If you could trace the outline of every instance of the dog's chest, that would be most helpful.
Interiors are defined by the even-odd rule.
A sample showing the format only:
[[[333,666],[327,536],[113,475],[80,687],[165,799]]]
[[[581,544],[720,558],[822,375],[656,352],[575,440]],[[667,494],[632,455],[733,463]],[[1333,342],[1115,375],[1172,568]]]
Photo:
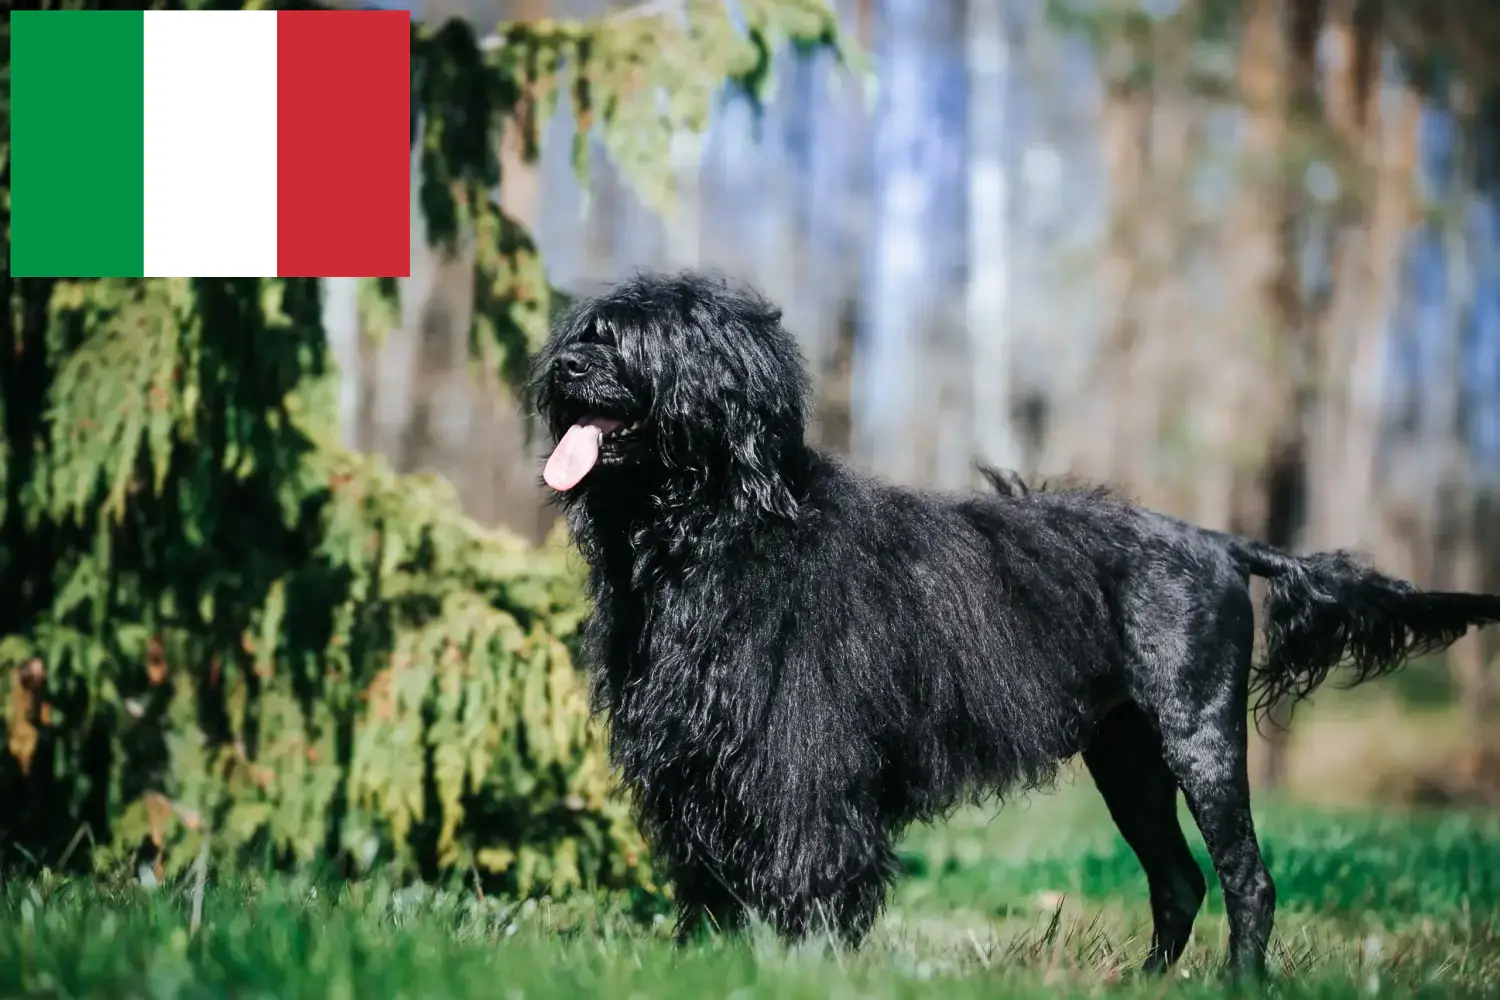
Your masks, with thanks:
[[[686,752],[699,745],[719,748],[764,725],[772,699],[777,696],[777,669],[756,653],[765,649],[748,639],[736,616],[719,607],[699,607],[700,615],[687,612],[688,605],[664,602],[653,608],[642,606],[633,631],[625,621],[617,623],[618,633],[611,645],[617,657],[610,672],[620,678],[617,704],[613,706],[616,731],[626,726],[641,738]]]

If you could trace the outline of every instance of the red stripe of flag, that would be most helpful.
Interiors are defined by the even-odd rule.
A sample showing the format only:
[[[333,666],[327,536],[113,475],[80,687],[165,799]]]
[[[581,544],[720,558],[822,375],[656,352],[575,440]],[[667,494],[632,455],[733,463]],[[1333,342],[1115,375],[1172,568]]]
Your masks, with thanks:
[[[398,11],[280,11],[277,19],[278,191],[278,276],[329,277],[403,277],[410,272],[410,33],[408,12]]]

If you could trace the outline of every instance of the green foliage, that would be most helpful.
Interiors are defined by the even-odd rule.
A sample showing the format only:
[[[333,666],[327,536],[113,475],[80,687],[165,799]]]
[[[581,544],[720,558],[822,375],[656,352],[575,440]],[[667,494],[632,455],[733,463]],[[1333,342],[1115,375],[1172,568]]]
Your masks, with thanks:
[[[19,362],[35,362],[40,381],[5,380],[7,411],[30,412],[38,435],[6,457],[18,475],[8,496],[3,662],[9,752],[1,778],[5,800],[23,805],[6,835],[34,854],[59,860],[81,828],[100,841],[91,859],[106,870],[159,859],[168,872],[193,861],[206,836],[221,859],[305,863],[329,854],[351,872],[389,863],[419,872],[466,867],[515,892],[558,891],[589,884],[649,886],[649,870],[623,808],[610,797],[609,775],[566,644],[581,618],[580,595],[560,552],[537,552],[465,519],[445,483],[391,474],[379,461],[345,453],[328,440],[329,395],[315,281],[175,280],[20,282],[15,290],[22,304],[40,298],[39,323],[22,329]]]
[[[539,550],[467,520],[446,483],[393,473],[379,460],[348,453],[335,439],[336,384],[322,332],[317,281],[264,279],[12,280],[6,272],[7,339],[0,346],[0,795],[0,860],[131,873],[148,864],[167,877],[205,856],[229,867],[328,865],[343,873],[461,874],[512,894],[560,893],[586,886],[655,893],[648,859],[614,787],[570,648],[584,609],[575,571],[557,542]],[[752,82],[760,64],[747,56],[784,40],[831,42],[832,19],[814,0],[747,2],[750,32],[732,44],[721,5],[689,4],[687,28],[666,25],[672,11],[504,28],[504,46],[486,50],[464,24],[413,28],[413,141],[423,163],[422,207],[435,244],[473,243],[477,267],[474,355],[516,385],[557,304],[529,234],[498,208],[497,136],[519,124],[532,157],[543,95],[567,65],[581,136],[598,130],[642,180],[665,162],[668,133],[705,124],[708,97],[728,78]],[[394,325],[395,281],[364,282],[360,312],[374,331]],[[665,117],[639,113],[651,89],[691,94]],[[0,187],[8,233],[9,150]]]
[[[581,175],[586,170],[589,138],[598,128],[606,152],[628,177],[645,204],[660,211],[669,211],[673,200],[673,172],[663,169],[663,137],[699,136],[706,128],[713,105],[726,79],[757,102],[768,95],[771,84],[771,53],[782,45],[839,47],[835,18],[823,0],[742,0],[737,5],[743,21],[736,25],[722,0],[685,0],[664,9],[660,3],[628,8],[599,22],[552,20],[507,27],[493,62],[503,78],[516,81],[529,104],[524,120],[526,149],[534,156],[540,145],[537,130],[565,100],[575,125],[573,160]]]
[[[1123,92],[1148,91],[1161,76],[1175,79],[1194,93],[1225,98],[1234,88],[1234,56],[1231,45],[1245,8],[1244,0],[1191,0],[1180,4],[1119,3],[1108,0],[1045,0],[1047,16],[1056,27],[1086,38],[1100,56],[1100,67],[1107,84]],[[1163,53],[1170,53],[1173,63],[1165,66],[1159,61]],[[1168,38],[1171,44],[1160,44],[1160,38]]]

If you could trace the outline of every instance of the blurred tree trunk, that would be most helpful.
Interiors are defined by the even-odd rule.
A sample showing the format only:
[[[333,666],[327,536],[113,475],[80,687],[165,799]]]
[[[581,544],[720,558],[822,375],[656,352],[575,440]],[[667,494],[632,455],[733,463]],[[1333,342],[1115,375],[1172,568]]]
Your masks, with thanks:
[[[785,324],[798,338],[804,336],[805,317],[798,301],[798,288],[801,272],[798,207],[798,193],[805,179],[800,173],[792,142],[802,108],[797,107],[810,68],[797,52],[784,50],[772,55],[772,72],[778,81],[778,101],[763,111],[757,125],[756,174],[753,186],[753,203],[735,219],[753,245],[750,269],[762,291],[781,306]]]
[[[1385,81],[1381,71],[1383,3],[1378,0],[1330,0],[1325,42],[1330,63],[1325,88],[1326,121],[1344,154],[1343,195],[1332,245],[1332,286],[1327,313],[1321,317],[1317,336],[1319,385],[1309,437],[1309,546],[1319,549],[1368,546],[1374,537],[1373,516],[1377,494],[1376,467],[1386,318],[1393,303],[1406,234],[1419,215],[1413,187],[1418,165],[1421,98],[1411,89]]]
[[[822,446],[847,455],[850,444],[851,391],[850,376],[862,265],[860,254],[869,207],[867,178],[871,116],[865,103],[863,82],[846,68],[833,68],[831,56],[822,56],[811,82],[813,97],[809,177],[801,192],[807,221],[807,258],[801,271],[807,298],[807,330],[802,333],[817,388],[809,437]],[[860,19],[868,14],[868,0],[835,0],[833,7],[851,36],[868,30]]]
[[[1300,324],[1297,246],[1293,225],[1299,207],[1290,140],[1291,95],[1301,66],[1298,56],[1289,50],[1291,5],[1287,0],[1247,0],[1244,7],[1237,77],[1245,124],[1240,151],[1238,194],[1224,232],[1228,290],[1224,343],[1216,345],[1217,363],[1205,373],[1214,387],[1211,403],[1217,420],[1206,449],[1224,462],[1226,520],[1238,531],[1265,538],[1269,511],[1266,470],[1295,403],[1294,372],[1287,361]]]
[[[358,301],[358,279],[346,278],[325,278],[321,281],[323,298],[323,323],[331,357],[339,372],[339,411],[340,439],[347,448],[359,448],[359,429],[361,366],[360,344],[363,334]]]
[[[1206,148],[1212,103],[1196,92],[1189,63],[1178,54],[1198,43],[1202,10],[1189,4],[1169,17],[1152,21],[1138,37],[1112,37],[1102,58],[1106,68],[1103,132],[1110,201],[1102,280],[1107,320],[1094,366],[1088,416],[1079,430],[1084,471],[1118,484],[1142,503],[1224,528],[1231,487],[1224,473],[1229,456],[1204,447],[1203,428],[1217,426],[1208,438],[1223,437],[1234,415],[1225,413],[1206,374],[1222,362],[1209,338],[1182,338],[1183,331],[1222,325],[1207,293],[1213,269],[1202,266],[1216,250],[1207,244],[1214,228],[1193,192]]]
[[[1321,127],[1336,152],[1340,188],[1329,246],[1329,291],[1324,309],[1302,310],[1294,295],[1300,276],[1289,258],[1280,283],[1289,310],[1283,313],[1297,339],[1291,340],[1295,405],[1288,409],[1301,427],[1284,426],[1279,437],[1280,452],[1267,468],[1305,486],[1307,517],[1301,542],[1306,549],[1368,548],[1375,538],[1376,472],[1386,319],[1394,301],[1405,236],[1416,215],[1413,187],[1417,166],[1420,99],[1408,89],[1394,90],[1382,72],[1384,0],[1293,0],[1287,20],[1291,58],[1287,107],[1301,139],[1311,139],[1313,126]],[[1262,786],[1274,786],[1282,774],[1288,706],[1276,705],[1256,773]],[[1320,47],[1325,57],[1320,119],[1312,119],[1314,58]],[[1288,226],[1296,210],[1295,199],[1283,202],[1282,225]],[[1296,253],[1297,242],[1284,232],[1281,243],[1286,253]],[[1288,523],[1268,509],[1266,523]],[[1283,189],[1294,199],[1291,177]]]
[[[408,276],[398,280],[400,307],[399,324],[378,342],[361,338],[359,345],[358,442],[361,449],[385,455],[399,471],[410,471],[408,450],[419,435],[412,429],[419,392],[418,385],[424,378],[421,360],[423,339],[440,339],[431,309],[443,264],[443,255],[428,244],[425,220],[416,197],[422,181],[419,159],[414,158],[412,176],[411,268]],[[429,362],[434,358],[434,348],[424,352]]]
[[[1065,432],[1069,438],[1062,465],[1088,477],[1107,480],[1123,488],[1133,488],[1124,456],[1130,454],[1136,436],[1126,416],[1133,411],[1128,391],[1133,352],[1142,333],[1142,287],[1137,205],[1146,182],[1153,94],[1132,71],[1139,57],[1130,41],[1113,35],[1104,40],[1099,60],[1104,69],[1101,121],[1103,152],[1109,191],[1108,220],[1100,273],[1106,319],[1092,371],[1079,402],[1077,419],[1068,421]]]
[[[1312,57],[1320,41],[1326,56],[1321,122],[1340,154],[1340,196],[1331,236],[1329,293],[1325,310],[1303,315],[1297,357],[1304,378],[1296,388],[1296,415],[1302,426],[1291,434],[1292,467],[1301,466],[1306,492],[1307,519],[1302,543],[1306,549],[1369,548],[1375,536],[1376,474],[1386,319],[1394,301],[1405,236],[1414,218],[1413,184],[1417,167],[1420,99],[1404,88],[1392,95],[1381,68],[1383,0],[1302,0],[1294,5],[1292,19],[1294,111],[1309,105]],[[1274,705],[1257,772],[1261,786],[1275,786],[1283,772],[1288,705]],[[1320,14],[1322,26],[1309,30]]]
[[[1454,663],[1471,741],[1477,746],[1490,739],[1492,751],[1500,751],[1500,747],[1493,745],[1496,711],[1500,706],[1500,638],[1494,629],[1477,631],[1468,638],[1469,649],[1462,660],[1455,659]],[[1471,502],[1472,547],[1477,563],[1474,584],[1475,589],[1489,593],[1500,593],[1500,494],[1487,489]]]
[[[400,282],[401,324],[379,344],[361,343],[358,437],[360,447],[386,455],[398,471],[433,471],[454,484],[468,514],[484,523],[502,523],[527,536],[539,539],[552,519],[536,481],[541,458],[528,438],[516,398],[492,371],[477,375],[470,361],[468,335],[474,290],[471,251],[462,243],[453,255],[428,246],[424,219],[413,202],[412,276]],[[537,231],[540,185],[536,167],[525,162],[517,123],[508,121],[499,146],[502,180],[499,194],[502,208],[530,231]],[[552,0],[516,0],[507,4],[446,0],[428,5],[428,19],[474,18],[478,31],[503,18],[535,19],[551,13]],[[413,185],[421,183],[414,160]]]
[[[1323,0],[1251,0],[1246,9],[1238,78],[1247,117],[1245,143],[1249,169],[1243,183],[1239,210],[1227,236],[1239,250],[1239,264],[1234,270],[1243,307],[1230,312],[1252,318],[1250,357],[1260,358],[1255,383],[1232,387],[1249,396],[1234,396],[1250,406],[1261,449],[1236,473],[1234,529],[1287,549],[1298,545],[1302,485],[1305,481],[1305,414],[1312,391],[1310,380],[1312,346],[1304,312],[1298,222],[1306,208],[1299,150],[1317,128],[1316,49],[1324,18]],[[1252,749],[1252,780],[1257,788],[1275,789],[1283,777],[1291,706],[1283,701],[1272,705]],[[1264,593],[1263,581],[1254,581],[1257,598]]]
[[[1012,274],[1010,197],[1013,182],[1007,150],[1011,148],[1011,40],[1007,22],[1011,0],[967,0],[968,126],[968,272],[966,280],[966,323],[970,346],[972,441],[977,459],[997,468],[1020,468],[1019,446],[1012,428],[1011,375],[1014,314],[1009,300]]]
[[[883,76],[874,135],[873,222],[865,289],[864,340],[855,360],[855,457],[868,468],[896,482],[938,484],[935,477],[951,464],[939,456],[970,453],[967,420],[944,427],[943,414],[952,414],[953,394],[946,392],[960,370],[966,396],[967,372],[953,360],[963,345],[954,294],[961,249],[953,237],[963,233],[962,112],[950,99],[962,89],[945,86],[964,66],[950,57],[961,48],[962,16],[955,6],[920,0],[887,0],[880,28]]]
[[[968,268],[968,195],[969,137],[967,129],[968,91],[966,50],[967,0],[930,7],[936,17],[925,83],[929,122],[921,161],[930,178],[932,202],[924,218],[923,238],[930,260],[930,284],[921,290],[924,339],[918,395],[922,402],[913,415],[919,481],[952,491],[975,485],[973,468],[978,445],[974,438],[974,361],[967,329],[965,276]],[[983,389],[986,394],[1005,393],[997,381],[1004,373],[994,372]],[[993,336],[1003,337],[995,316],[990,321]]]
[[[1444,589],[1479,591],[1494,583],[1486,565],[1486,544],[1494,526],[1484,522],[1483,496],[1472,470],[1465,381],[1468,341],[1478,304],[1474,219],[1477,174],[1476,135],[1479,122],[1467,86],[1455,80],[1445,103],[1456,121],[1449,140],[1450,177],[1444,186],[1447,195],[1440,223],[1444,268],[1444,322],[1441,361],[1427,414],[1425,451],[1437,462],[1435,498],[1431,504],[1436,577],[1427,583]],[[1488,674],[1489,634],[1476,628],[1448,649],[1447,661],[1458,695],[1465,726],[1466,746],[1456,764],[1459,785],[1472,783],[1484,765],[1494,698]]]
[[[1428,536],[1438,571],[1431,585],[1445,589],[1500,592],[1500,581],[1495,574],[1495,519],[1498,512],[1477,493],[1472,483],[1456,478],[1441,484],[1432,506],[1435,530]],[[1467,793],[1493,794],[1494,788],[1484,788],[1486,771],[1495,766],[1500,746],[1495,739],[1496,688],[1490,658],[1497,645],[1490,630],[1472,630],[1447,651],[1447,663],[1456,691],[1463,733],[1461,746],[1446,778],[1452,782],[1454,792],[1461,797]]]
[[[530,437],[518,397],[501,383],[496,372],[486,371],[476,377],[465,369],[467,390],[473,397],[474,412],[453,459],[453,474],[467,509],[483,521],[504,524],[536,541],[542,538],[555,518],[537,482],[543,460],[542,439]],[[499,199],[502,210],[532,233],[540,232],[541,184],[539,164],[526,162],[521,126],[530,124],[507,119],[498,150],[501,173]],[[508,15],[514,20],[533,21],[553,15],[553,0],[515,0]],[[469,318],[465,311],[465,330]]]

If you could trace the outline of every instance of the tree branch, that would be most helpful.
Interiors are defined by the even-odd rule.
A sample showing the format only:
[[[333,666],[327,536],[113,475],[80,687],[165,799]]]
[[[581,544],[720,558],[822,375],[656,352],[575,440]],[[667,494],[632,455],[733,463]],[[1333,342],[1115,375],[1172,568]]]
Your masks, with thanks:
[[[602,16],[603,23],[614,24],[652,16],[669,15],[686,16],[688,0],[643,0],[641,2],[614,10]],[[489,52],[503,48],[506,43],[503,36],[492,33],[482,37],[479,41],[480,51]]]

